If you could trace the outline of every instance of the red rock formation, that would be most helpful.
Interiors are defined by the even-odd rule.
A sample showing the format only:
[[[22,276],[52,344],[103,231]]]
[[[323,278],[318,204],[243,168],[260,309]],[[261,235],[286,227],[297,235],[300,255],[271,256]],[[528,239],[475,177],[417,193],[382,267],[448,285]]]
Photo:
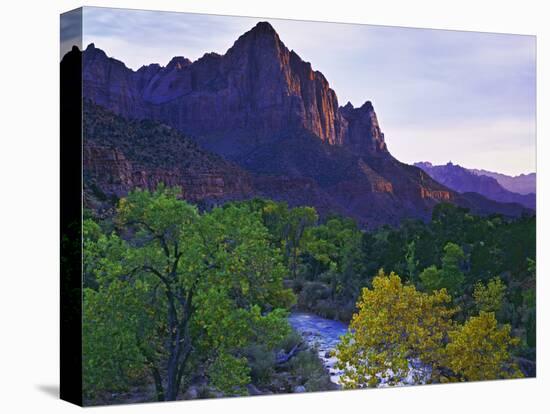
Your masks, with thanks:
[[[132,188],[134,183],[132,166],[121,152],[117,148],[91,145],[85,145],[83,149],[83,168],[87,175],[94,178],[96,182],[100,183],[101,188],[104,193],[120,196],[127,194],[128,188]]]
[[[431,190],[422,186],[420,188],[420,194],[423,199],[428,198],[429,198],[441,201],[448,201],[452,200],[452,197],[450,192],[449,191],[441,190]]]
[[[336,95],[323,75],[285,46],[269,22],[261,22],[240,37],[224,56],[209,52],[193,63],[182,57],[175,58],[165,67],[154,65],[145,66],[134,72],[92,45],[85,50],[83,62],[84,95],[99,104],[127,117],[157,119],[186,133],[206,137],[233,139],[235,135],[253,135],[255,139],[270,138],[287,130],[303,128],[331,145],[348,145],[357,151],[384,152],[386,148],[371,102],[355,110],[350,104],[340,109]],[[229,155],[242,150],[236,142],[224,152]]]
[[[202,150],[192,141],[183,136],[173,129],[155,122],[130,121],[115,115],[90,102],[84,102],[84,131],[83,164],[85,191],[100,190],[103,195],[122,197],[134,188],[154,190],[160,183],[172,187],[177,186],[181,188],[183,198],[195,202],[206,200],[224,200],[249,197],[252,193],[252,180],[247,172],[218,156]]]
[[[378,192],[382,193],[384,192],[389,193],[393,193],[393,187],[392,183],[384,178],[379,174],[375,172],[372,168],[365,163],[363,159],[359,159],[358,165],[362,172],[366,175],[368,179],[371,184],[372,192]]]
[[[387,153],[387,147],[384,139],[384,135],[381,130],[378,122],[377,117],[371,102],[367,101],[359,108],[354,108],[350,101],[345,107],[341,108],[341,112],[348,122],[349,127],[347,132],[346,143],[349,147],[359,152],[366,151],[370,153]]]
[[[251,183],[247,180],[229,176],[220,172],[205,173],[174,169],[147,168],[136,166],[129,162],[123,154],[117,149],[101,146],[92,145],[85,146],[83,153],[83,164],[88,180],[93,182],[107,195],[125,196],[134,188],[139,188],[151,190],[155,190],[160,183],[170,187],[179,186],[182,191],[182,198],[194,202],[210,199],[222,199],[237,195],[239,198],[247,195],[252,192]]]
[[[235,177],[230,177],[220,172],[205,173],[173,169],[147,168],[136,166],[129,162],[119,150],[103,146],[96,146],[92,144],[84,147],[83,156],[83,164],[88,180],[93,182],[107,195],[125,196],[132,188],[139,188],[153,190],[161,183],[169,187],[177,186],[181,188],[183,199],[195,202],[207,199],[220,199],[227,198],[236,193],[241,197],[252,191],[251,184],[248,180],[235,181]]]
[[[393,192],[393,187],[391,183],[389,182],[376,182],[373,186],[373,191],[378,192],[394,193]]]

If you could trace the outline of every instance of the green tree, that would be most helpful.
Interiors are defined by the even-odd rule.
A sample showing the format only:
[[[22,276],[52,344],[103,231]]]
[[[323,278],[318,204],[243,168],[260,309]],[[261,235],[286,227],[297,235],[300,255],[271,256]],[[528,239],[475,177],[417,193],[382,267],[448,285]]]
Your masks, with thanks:
[[[259,213],[265,226],[269,229],[270,239],[272,244],[281,248],[284,254],[285,264],[287,264],[291,274],[295,278],[298,271],[301,242],[303,236],[306,229],[316,224],[318,220],[318,216],[315,208],[303,206],[301,207],[289,208],[287,202],[278,202],[256,198],[255,199],[226,204],[225,208],[235,205],[247,208],[254,213]]]
[[[460,246],[454,243],[447,243],[444,248],[444,254],[442,260],[442,265],[441,272],[443,287],[453,294],[461,293],[461,288],[464,282],[464,275],[461,269],[461,264],[465,261],[465,256],[464,252]]]
[[[300,243],[305,230],[316,223],[318,218],[317,214],[314,208],[308,207],[297,207],[290,210],[284,233],[284,240],[286,255],[288,258],[289,268],[292,276],[296,279],[298,265],[298,261],[300,249]]]
[[[443,284],[441,275],[441,271],[436,266],[432,265],[422,271],[419,277],[425,289],[429,291],[433,291],[439,289]]]
[[[281,286],[285,268],[279,251],[269,244],[269,235],[258,214],[251,214],[249,210],[235,206],[224,209],[218,208],[201,215],[196,208],[178,199],[178,190],[161,188],[154,192],[136,190],[120,201],[116,217],[119,233],[104,234],[91,222],[84,224],[90,238],[85,240],[84,264],[97,282],[97,289],[86,288],[84,294],[83,344],[85,389],[90,393],[124,383],[131,376],[147,370],[155,382],[157,400],[175,400],[194,364],[203,364],[214,385],[228,393],[243,393],[248,376],[248,369],[239,351],[252,341],[272,346],[289,332],[283,309],[294,301],[293,293]]]
[[[316,277],[325,270],[329,276],[328,282],[335,293],[357,296],[358,292],[358,277],[363,273],[363,253],[361,248],[362,234],[353,220],[339,217],[332,217],[324,224],[308,228],[305,233],[302,240],[302,251],[312,257],[316,263],[313,276]]]
[[[406,266],[409,280],[414,284],[416,280],[416,275],[417,269],[419,262],[416,258],[416,244],[414,240],[406,244],[406,255],[405,253]]]
[[[427,267],[421,274],[420,278],[425,288],[430,291],[444,288],[454,294],[461,293],[464,280],[464,275],[461,269],[461,265],[465,258],[462,248],[454,243],[447,243],[444,248],[444,254],[442,260],[442,265],[441,270],[434,266]]]

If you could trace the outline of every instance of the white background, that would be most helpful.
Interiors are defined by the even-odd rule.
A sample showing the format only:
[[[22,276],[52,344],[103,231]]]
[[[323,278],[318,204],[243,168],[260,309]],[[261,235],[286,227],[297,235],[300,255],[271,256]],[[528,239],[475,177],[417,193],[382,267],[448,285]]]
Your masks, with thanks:
[[[521,413],[547,412],[550,402],[549,334],[544,328],[549,326],[549,286],[547,279],[549,260],[548,209],[542,210],[547,204],[549,148],[548,139],[550,53],[549,12],[544,9],[545,1],[467,0],[336,1],[282,0],[260,1],[160,0],[92,1],[85,3],[69,0],[41,1],[3,0],[0,15],[0,147],[0,413],[35,412],[58,413],[76,412],[79,408],[58,400],[58,276],[59,196],[58,65],[59,13],[84,5],[125,7],[265,17],[271,17],[517,33],[537,35],[538,61],[538,258],[538,379],[361,391],[139,405],[104,408],[110,412],[125,413],[221,412],[228,413],[370,412],[475,413],[482,412]]]

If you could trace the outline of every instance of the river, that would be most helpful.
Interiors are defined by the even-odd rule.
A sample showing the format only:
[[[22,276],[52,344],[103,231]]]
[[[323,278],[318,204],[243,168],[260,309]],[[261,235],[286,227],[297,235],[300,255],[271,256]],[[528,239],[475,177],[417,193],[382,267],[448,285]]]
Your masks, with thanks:
[[[340,341],[340,337],[346,333],[348,329],[348,325],[342,322],[323,318],[314,314],[301,312],[293,312],[289,317],[289,322],[293,329],[301,334],[308,346],[317,348],[319,356],[330,375],[331,381],[336,384],[340,385],[340,379],[342,372],[334,367],[338,359],[330,356],[330,352],[335,349],[337,345]],[[425,384],[429,378],[431,373],[429,369],[418,361],[409,361],[409,371],[406,376],[398,385],[408,385]],[[385,380],[378,387],[383,387],[388,386]]]
[[[339,384],[339,379],[342,373],[334,367],[337,361],[336,357],[330,357],[329,353],[333,350],[340,341],[340,337],[346,333],[348,328],[347,324],[337,321],[323,318],[314,314],[298,312],[293,312],[289,317],[289,322],[294,330],[301,334],[308,346],[313,347],[317,347],[319,356],[323,362],[330,375],[332,382]]]

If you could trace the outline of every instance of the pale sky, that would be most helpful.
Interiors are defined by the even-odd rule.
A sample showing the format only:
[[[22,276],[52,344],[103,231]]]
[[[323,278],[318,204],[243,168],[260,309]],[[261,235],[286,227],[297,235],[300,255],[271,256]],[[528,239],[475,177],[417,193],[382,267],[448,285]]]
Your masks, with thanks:
[[[536,103],[536,41],[534,36],[485,33],[271,19],[85,7],[83,14],[83,46],[93,43],[134,70],[145,64],[154,63],[166,65],[173,56],[184,56],[194,61],[207,52],[225,53],[239,36],[260,21],[269,21],[287,47],[296,51],[301,58],[323,73],[336,93],[340,106],[350,101],[357,107],[369,99],[373,103],[390,152],[402,162],[429,161],[437,165],[451,161],[469,168],[480,168],[513,175],[535,171]],[[71,38],[70,23],[62,26],[62,38]],[[62,43],[62,53],[72,43],[70,39]]]

